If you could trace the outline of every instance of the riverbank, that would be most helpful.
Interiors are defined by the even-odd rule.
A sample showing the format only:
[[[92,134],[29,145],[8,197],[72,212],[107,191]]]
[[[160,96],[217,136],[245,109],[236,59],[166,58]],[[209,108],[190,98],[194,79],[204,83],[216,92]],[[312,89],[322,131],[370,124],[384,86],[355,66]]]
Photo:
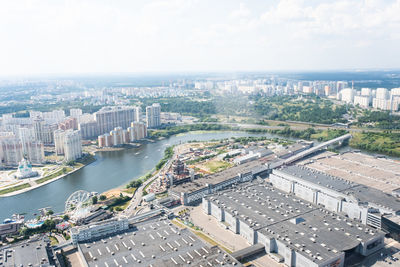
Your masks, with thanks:
[[[89,154],[80,160],[81,161],[76,162],[74,166],[64,166],[53,173],[36,179],[23,179],[28,181],[13,187],[3,188],[5,189],[0,190],[0,197],[3,198],[13,196],[27,192],[38,188],[53,182],[64,177],[73,173],[90,164],[95,161],[94,155]],[[55,176],[53,175],[58,174]]]
[[[101,147],[103,148],[96,147],[95,151],[94,149],[93,151],[94,153],[99,152],[104,152],[121,151],[126,149],[130,149],[139,147],[142,145],[139,143],[132,143],[130,144],[124,144],[120,146],[114,147]]]
[[[255,134],[243,132],[225,132],[222,131],[214,133],[194,134],[188,134],[181,136],[173,136],[159,141],[146,143],[141,146],[136,148],[113,152],[100,152],[96,153],[96,161],[75,172],[42,187],[15,196],[0,198],[0,221],[10,217],[14,213],[24,213],[26,219],[36,218],[34,214],[41,208],[50,206],[55,213],[63,212],[65,206],[65,202],[72,193],[79,190],[84,190],[90,192],[104,192],[113,188],[121,187],[133,180],[144,176],[157,165],[157,164],[163,157],[165,148],[194,140],[203,141],[226,139],[232,137],[238,138],[243,137],[248,137],[269,136],[269,134]],[[270,136],[274,138],[277,136]]]

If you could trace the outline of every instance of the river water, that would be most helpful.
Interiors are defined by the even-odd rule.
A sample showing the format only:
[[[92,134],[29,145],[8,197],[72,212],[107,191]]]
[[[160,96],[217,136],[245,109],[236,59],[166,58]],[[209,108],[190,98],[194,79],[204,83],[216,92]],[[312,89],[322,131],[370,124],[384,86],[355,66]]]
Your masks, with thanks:
[[[85,190],[91,192],[103,192],[127,183],[131,180],[139,178],[152,169],[163,156],[164,150],[167,146],[174,145],[192,140],[204,141],[215,139],[222,139],[232,137],[259,136],[278,137],[270,134],[254,134],[243,132],[209,132],[207,133],[189,133],[175,136],[153,143],[144,144],[140,147],[120,151],[104,152],[100,152],[96,153],[96,161],[73,173],[53,182],[33,190],[17,195],[10,197],[0,198],[0,224],[5,218],[9,218],[14,213],[26,213],[25,217],[29,219],[34,217],[33,213],[38,213],[38,208],[49,207],[56,213],[63,211],[65,202],[72,193],[78,190]]]

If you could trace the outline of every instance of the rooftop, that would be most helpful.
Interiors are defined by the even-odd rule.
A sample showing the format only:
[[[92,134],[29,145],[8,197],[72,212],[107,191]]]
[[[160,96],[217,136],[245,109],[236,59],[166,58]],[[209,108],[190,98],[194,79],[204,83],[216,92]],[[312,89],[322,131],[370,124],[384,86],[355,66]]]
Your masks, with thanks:
[[[49,260],[48,255],[46,249],[47,243],[43,240],[38,240],[32,241],[28,240],[11,246],[10,248],[0,249],[0,265],[5,267],[24,266],[28,266],[29,264],[33,264],[30,266],[42,266],[42,264],[49,264]],[[53,266],[52,264],[48,266]]]
[[[338,154],[330,152],[325,152],[314,157],[304,160],[299,164],[303,164],[310,168],[357,183],[372,187],[385,192],[390,193],[394,190],[400,187],[400,161],[386,158],[380,158],[357,152],[347,152],[342,154]]]
[[[225,265],[234,265],[241,266],[238,262],[217,247],[210,247],[198,239],[192,232],[187,229],[179,229],[168,220],[162,219],[152,219],[152,220],[136,224],[136,229],[120,235],[103,239],[93,242],[79,244],[85,259],[89,267],[94,266],[155,266],[186,266],[190,263],[191,266],[211,266],[224,264]]]
[[[207,184],[217,184],[226,180],[236,177],[239,173],[244,174],[250,172],[254,174],[268,169],[267,168],[262,161],[262,159],[241,164],[217,173],[211,174],[195,180],[195,181],[182,184],[178,185],[172,187],[171,190],[175,192],[185,192],[190,193],[198,190],[203,187]]]
[[[337,253],[351,249],[355,247],[362,242],[375,238],[383,233],[345,217],[333,213],[304,201],[292,195],[283,192],[274,188],[266,183],[250,183],[231,189],[222,191],[217,194],[205,197],[229,213],[250,225],[261,233],[279,240],[285,243],[305,256],[319,262],[323,262],[329,258],[335,257]]]
[[[293,165],[291,166],[286,166],[277,170],[278,171],[301,179],[302,180],[315,184],[318,184],[319,186],[328,188],[340,192],[353,187],[358,184],[336,177],[308,168],[304,166]]]
[[[354,197],[358,202],[374,204],[380,207],[384,207],[396,211],[400,211],[400,201],[397,197],[374,188],[349,181],[341,178],[326,174],[316,170],[303,166],[294,165],[281,168],[278,171],[291,175],[303,180],[317,185],[323,187],[334,190],[348,196]]]

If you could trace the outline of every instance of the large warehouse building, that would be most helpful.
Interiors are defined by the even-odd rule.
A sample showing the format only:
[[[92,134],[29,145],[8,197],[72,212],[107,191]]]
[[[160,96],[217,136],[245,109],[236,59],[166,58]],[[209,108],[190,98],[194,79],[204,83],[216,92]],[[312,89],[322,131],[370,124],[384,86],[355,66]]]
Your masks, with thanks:
[[[322,266],[344,266],[345,259],[353,254],[369,255],[381,249],[384,245],[384,233],[375,229],[302,200],[292,195],[276,189],[265,182],[256,182],[245,184],[204,197],[202,205],[203,209],[206,213],[215,217],[235,233],[245,237],[250,244],[262,244],[269,255],[289,266],[313,267]]]
[[[292,193],[298,197],[334,212],[344,214],[353,219],[359,220],[363,223],[379,229],[386,229],[382,222],[382,216],[387,215],[391,215],[393,219],[400,214],[400,202],[398,198],[392,195],[371,187],[352,182],[311,169],[304,166],[297,166],[289,166],[274,170],[270,176],[270,180],[273,186],[288,193]]]
[[[203,196],[222,190],[235,184],[250,181],[256,177],[256,176],[266,174],[270,168],[258,160],[239,165],[220,172],[196,179],[193,181],[177,185],[170,188],[169,193],[174,197],[180,199],[182,204],[189,205],[200,202]]]
[[[118,266],[156,267],[161,266],[169,267],[190,266],[242,266],[237,260],[216,246],[212,247],[204,243],[193,233],[187,229],[180,229],[174,225],[167,219],[154,218],[143,222],[135,223],[135,227],[122,233],[110,235],[102,238],[96,238],[77,244],[79,253],[84,266],[88,267],[105,266],[105,267]]]

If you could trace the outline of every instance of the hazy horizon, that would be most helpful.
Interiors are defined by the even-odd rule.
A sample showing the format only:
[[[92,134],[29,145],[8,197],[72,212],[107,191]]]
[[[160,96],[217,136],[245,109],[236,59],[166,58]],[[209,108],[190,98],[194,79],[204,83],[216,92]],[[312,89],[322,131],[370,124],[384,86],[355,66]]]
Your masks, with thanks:
[[[173,73],[224,72],[287,72],[395,70],[400,69],[400,18],[400,0],[328,1],[277,0],[271,1],[206,1],[190,0],[114,1],[102,0],[40,1],[36,0],[10,1],[0,2],[0,33],[3,38],[0,44],[0,76],[66,75]]]

